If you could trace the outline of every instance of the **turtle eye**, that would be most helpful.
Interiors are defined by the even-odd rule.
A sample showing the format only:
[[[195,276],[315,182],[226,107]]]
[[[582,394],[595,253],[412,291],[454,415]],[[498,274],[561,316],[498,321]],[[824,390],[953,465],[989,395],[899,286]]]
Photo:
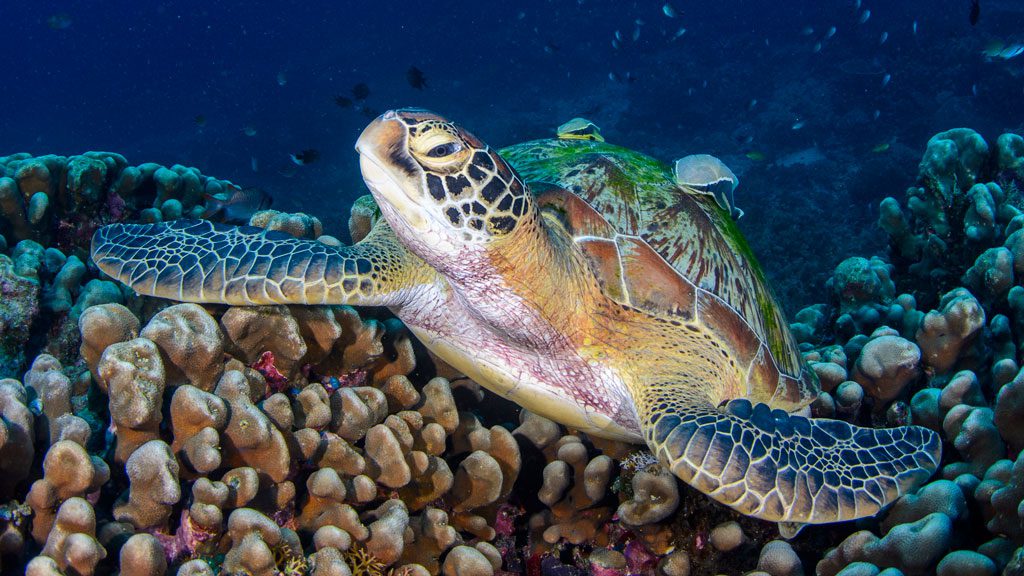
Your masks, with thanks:
[[[424,128],[413,134],[409,142],[409,150],[414,157],[422,166],[428,170],[446,174],[450,174],[461,170],[472,154],[471,150],[459,136],[455,128],[447,125],[438,125]]]
[[[440,144],[430,149],[425,155],[432,158],[442,158],[456,153],[462,150],[462,146],[460,142],[454,141],[451,142]]]

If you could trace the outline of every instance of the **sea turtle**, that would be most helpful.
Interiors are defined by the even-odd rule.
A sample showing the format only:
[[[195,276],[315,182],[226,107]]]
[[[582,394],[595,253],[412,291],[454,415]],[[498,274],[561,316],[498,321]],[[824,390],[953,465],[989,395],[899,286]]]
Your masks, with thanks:
[[[398,110],[385,113],[366,127],[357,144],[362,173],[382,216],[361,242],[342,248],[250,227],[233,227],[202,221],[109,225],[93,237],[92,256],[101,270],[143,294],[183,301],[251,305],[274,304],[340,304],[388,306],[429,349],[479,383],[533,411],[588,434],[645,444],[682,480],[744,514],[782,523],[827,523],[872,515],[931,475],[940,459],[938,434],[918,426],[877,430],[791,414],[807,406],[819,391],[815,374],[806,367],[762,272],[731,216],[710,194],[677,186],[670,166],[642,154],[595,140],[550,139],[518,144],[499,153],[456,124],[425,110]]]

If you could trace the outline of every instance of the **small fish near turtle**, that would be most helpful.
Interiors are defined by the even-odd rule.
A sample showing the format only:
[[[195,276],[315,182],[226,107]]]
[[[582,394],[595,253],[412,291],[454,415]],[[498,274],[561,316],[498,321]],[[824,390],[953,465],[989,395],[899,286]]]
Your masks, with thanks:
[[[453,122],[429,111],[410,109],[385,112],[365,129],[356,143],[362,174],[381,215],[367,236],[351,246],[336,247],[278,232],[192,220],[146,224],[112,224],[95,232],[91,256],[101,270],[142,294],[196,303],[387,306],[436,355],[478,383],[532,411],[588,434],[646,445],[678,478],[742,514],[780,523],[783,535],[793,535],[803,525],[846,521],[873,515],[930,478],[940,461],[941,443],[936,432],[917,426],[877,429],[799,415],[819,393],[818,379],[805,363],[763,272],[732,217],[732,198],[718,186],[729,173],[703,159],[704,172],[720,176],[679,183],[671,165],[634,151],[593,139],[547,138],[496,150]]]
[[[408,82],[411,87],[418,90],[422,90],[428,87],[427,84],[427,79],[424,73],[420,69],[415,66],[411,66],[407,71],[406,76]]]
[[[366,101],[372,93],[369,87],[366,83],[358,83],[352,87],[350,91],[351,97],[339,94],[334,97],[334,104],[340,108],[347,109],[353,109],[359,112],[365,117],[372,118],[379,116],[379,112],[375,109],[367,105]],[[425,77],[423,80],[425,87]]]
[[[259,211],[269,209],[273,202],[273,198],[266,192],[260,188],[252,187],[245,188],[237,186],[231,190],[217,194],[205,194],[207,210],[203,213],[202,218],[230,224],[247,223],[253,214]]]
[[[300,166],[304,166],[317,161],[320,157],[320,152],[315,149],[305,149],[300,152],[291,154],[288,156],[294,164]]]
[[[371,92],[369,86],[365,83],[360,83],[353,86],[351,90],[352,97],[357,101],[364,101],[370,96]]]

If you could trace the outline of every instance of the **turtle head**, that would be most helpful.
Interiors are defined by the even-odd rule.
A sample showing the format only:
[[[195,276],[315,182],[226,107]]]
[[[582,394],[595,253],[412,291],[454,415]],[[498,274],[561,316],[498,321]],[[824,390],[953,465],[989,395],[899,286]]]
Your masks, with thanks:
[[[432,260],[431,256],[453,256],[474,248],[483,247],[512,233],[532,210],[532,199],[518,175],[495,151],[470,133],[443,117],[423,110],[404,109],[387,112],[375,120],[364,130],[357,143],[363,177],[390,225],[408,246],[427,260]]]

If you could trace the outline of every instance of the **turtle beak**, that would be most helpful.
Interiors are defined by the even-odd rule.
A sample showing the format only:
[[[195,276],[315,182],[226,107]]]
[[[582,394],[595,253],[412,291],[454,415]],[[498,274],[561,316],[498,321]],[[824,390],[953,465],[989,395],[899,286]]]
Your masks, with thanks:
[[[393,110],[385,113],[369,124],[360,135],[355,147],[360,156],[360,167],[364,180],[384,214],[394,227],[397,223],[391,219],[397,217],[416,230],[423,230],[427,227],[426,212],[419,202],[423,195],[423,177],[421,168],[408,152],[408,129]]]
[[[389,110],[374,120],[364,129],[356,143],[355,149],[362,156],[370,155],[380,158],[391,156],[400,151],[406,157],[407,130],[394,110]]]

